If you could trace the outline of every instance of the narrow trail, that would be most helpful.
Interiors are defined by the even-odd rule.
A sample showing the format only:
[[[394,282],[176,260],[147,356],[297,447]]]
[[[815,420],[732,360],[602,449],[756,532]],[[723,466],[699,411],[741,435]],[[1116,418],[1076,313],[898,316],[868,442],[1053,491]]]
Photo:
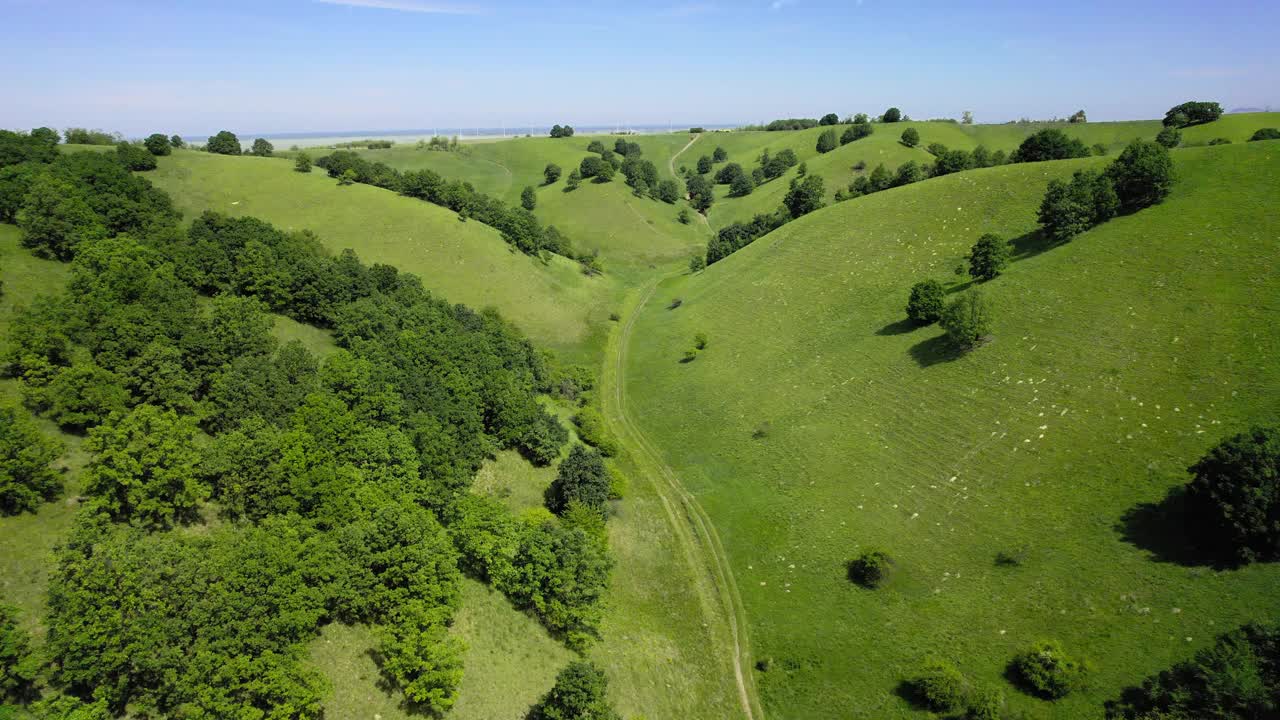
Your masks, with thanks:
[[[675,171],[674,164],[676,159],[687,150],[703,136],[699,133],[694,136],[683,148],[669,158],[668,167],[670,175],[674,178],[678,178]],[[699,212],[695,213],[706,228],[710,230],[710,225],[706,216],[703,213]]]
[[[748,720],[764,720],[764,714],[749,668],[750,656],[745,614],[729,562],[714,526],[693,495],[687,491],[673,470],[663,461],[660,453],[631,417],[627,408],[625,373],[627,353],[636,318],[653,296],[662,276],[647,282],[639,291],[639,299],[629,311],[627,320],[606,356],[603,397],[606,403],[606,416],[612,425],[616,436],[632,450],[637,467],[647,475],[665,509],[675,537],[699,580],[697,589],[705,607],[718,608],[720,617],[707,616],[708,623],[723,620],[726,637],[725,659],[732,667],[743,716]]]

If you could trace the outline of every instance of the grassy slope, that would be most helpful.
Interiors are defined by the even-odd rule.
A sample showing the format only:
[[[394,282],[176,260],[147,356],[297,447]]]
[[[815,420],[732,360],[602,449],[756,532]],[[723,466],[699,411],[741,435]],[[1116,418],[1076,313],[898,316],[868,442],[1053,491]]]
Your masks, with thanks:
[[[157,186],[171,194],[188,217],[208,209],[235,215],[253,215],[286,229],[312,229],[332,249],[354,248],[366,262],[385,262],[420,275],[427,287],[452,301],[477,307],[494,306],[542,346],[560,350],[570,357],[590,356],[590,347],[603,341],[603,332],[591,330],[608,314],[609,296],[613,291],[611,280],[582,276],[576,264],[558,257],[546,264],[512,250],[497,232],[477,222],[459,222],[455,214],[435,206],[368,186],[339,187],[322,173],[298,174],[286,160],[219,156],[182,150],[160,161],[159,169],[147,175]]]
[[[901,321],[908,286],[925,276],[955,282],[951,270],[978,235],[991,230],[1016,238],[1034,229],[1034,211],[1047,180],[1102,161],[1068,161],[974,171],[858,199],[795,222],[700,275],[667,283],[640,319],[627,378],[639,419],[717,523],[744,594],[757,657],[772,657],[774,669],[757,677],[772,717],[912,717],[893,688],[927,652],[952,657],[973,679],[998,686],[1007,659],[1037,638],[1054,637],[1098,664],[1093,689],[1050,706],[1009,690],[1010,701],[1048,718],[1091,717],[1118,689],[1203,647],[1223,628],[1280,612],[1280,566],[1221,572],[1166,561],[1125,540],[1120,518],[1186,480],[1184,469],[1221,437],[1254,423],[1280,419],[1280,369],[1271,362],[1280,339],[1277,237],[1280,227],[1272,190],[1280,183],[1280,142],[1176,151],[1180,181],[1167,203],[1093,230],[1068,245],[1042,252],[1023,239],[1021,259],[984,289],[995,308],[995,342],[951,362],[935,327],[909,331]],[[888,548],[900,565],[892,587],[875,593],[856,589],[843,579],[843,562],[870,545]],[[993,554],[1021,546],[1031,551],[1025,567],[994,568]],[[677,362],[697,331],[709,332],[711,346],[691,365]],[[665,309],[673,296],[684,297],[679,310]],[[751,439],[766,422],[768,437]]]

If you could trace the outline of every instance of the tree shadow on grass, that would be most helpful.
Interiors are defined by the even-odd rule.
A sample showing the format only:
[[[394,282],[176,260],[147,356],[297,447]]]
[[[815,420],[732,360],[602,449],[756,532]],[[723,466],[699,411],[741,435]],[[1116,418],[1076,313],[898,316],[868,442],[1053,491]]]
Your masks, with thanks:
[[[961,357],[964,353],[951,342],[945,333],[933,337],[913,345],[908,352],[921,368],[925,368],[943,362],[953,361]]]
[[[1196,546],[1192,541],[1193,530],[1189,520],[1184,487],[1175,487],[1169,491],[1160,503],[1142,503],[1131,508],[1123,514],[1115,528],[1124,541],[1146,551],[1157,562],[1176,564],[1191,567],[1210,567],[1217,570],[1231,569],[1240,566],[1237,560]]]
[[[912,332],[922,326],[909,318],[905,318],[887,325],[876,331],[876,335],[881,336],[891,336],[905,334]]]
[[[951,294],[962,292],[978,284],[976,280],[971,279],[961,282],[959,282],[947,288],[946,293]]]
[[[1024,260],[1038,255],[1046,251],[1065,244],[1049,238],[1040,228],[1011,240],[1010,244],[1012,249],[1011,260],[1016,261]]]

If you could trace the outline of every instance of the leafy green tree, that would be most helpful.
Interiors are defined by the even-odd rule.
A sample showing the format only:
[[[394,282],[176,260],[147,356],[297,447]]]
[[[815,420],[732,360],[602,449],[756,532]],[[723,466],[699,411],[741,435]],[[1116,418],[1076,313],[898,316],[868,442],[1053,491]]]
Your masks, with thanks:
[[[591,661],[575,660],[558,673],[554,687],[534,706],[529,714],[529,720],[620,720],[618,713],[609,705],[607,697],[607,677]]]
[[[891,182],[891,187],[897,187],[914,183],[925,179],[926,175],[925,170],[914,161],[909,161],[898,167]]]
[[[1011,247],[1008,241],[997,235],[988,233],[981,236],[968,255],[969,275],[980,281],[988,281],[997,277],[1008,263],[1011,255]]]
[[[112,412],[123,411],[130,398],[119,376],[94,364],[85,362],[76,364],[58,371],[45,388],[29,388],[28,400],[52,420],[67,430],[79,432],[103,422]]]
[[[846,569],[849,580],[868,589],[878,588],[889,580],[893,570],[894,562],[888,554],[880,550],[869,550],[847,563]]]
[[[940,323],[953,343],[962,350],[972,349],[991,333],[990,309],[983,295],[978,290],[969,290],[950,302],[943,311]]]
[[[1011,162],[1034,162],[1072,158],[1088,157],[1090,153],[1088,148],[1077,138],[1069,136],[1058,128],[1049,128],[1037,132],[1026,138],[1012,155]]]
[[[1181,142],[1181,133],[1177,128],[1171,127],[1163,127],[1156,137],[1155,141],[1166,148],[1172,149],[1178,146]]]
[[[61,141],[61,137],[57,131],[48,127],[39,127],[31,130],[29,135],[32,140],[38,143],[48,146],[57,146]]]
[[[920,700],[929,710],[946,713],[962,709],[965,705],[969,692],[968,684],[961,672],[950,662],[933,657],[926,659],[913,678],[909,681],[913,691]]]
[[[262,138],[256,138],[252,144],[250,154],[261,157],[271,157],[274,151],[274,147],[272,143]]]
[[[1092,171],[1077,171],[1068,184],[1058,180],[1051,180],[1037,215],[1047,236],[1057,242],[1064,242],[1098,224],[1115,216],[1119,208],[1119,200],[1109,176]]]
[[[1133,140],[1106,170],[1106,175],[1112,181],[1122,212],[1132,212],[1161,202],[1171,191],[1174,178],[1173,165],[1168,149],[1156,143]]]
[[[579,167],[579,171],[581,178],[585,179],[594,177],[600,173],[602,169],[607,163],[601,158],[588,156],[582,160]]]
[[[833,126],[839,124],[839,116],[835,113],[828,113],[819,120],[819,126]]]
[[[942,286],[938,281],[930,279],[916,283],[912,287],[906,310],[907,317],[919,325],[928,325],[940,321],[944,307],[945,292]]]
[[[783,203],[793,218],[798,218],[824,206],[825,189],[823,180],[820,175],[810,175],[801,180],[793,180],[791,187],[784,199]]]
[[[130,143],[119,143],[117,147],[117,157],[124,167],[132,171],[140,171],[153,170],[158,166],[155,157],[145,146]]]
[[[463,661],[464,643],[441,624],[434,624],[425,628],[394,626],[380,632],[379,654],[383,657],[382,669],[404,693],[413,706],[428,710],[437,716],[445,713],[455,704],[463,674]]]
[[[1224,112],[1218,102],[1190,101],[1170,108],[1162,122],[1164,126],[1177,128],[1210,122],[1219,119]]]
[[[665,179],[658,183],[655,193],[656,197],[663,202],[673,204],[680,199],[680,193],[679,186],[675,180]]]
[[[208,497],[208,490],[199,480],[196,469],[200,459],[194,444],[196,430],[194,421],[149,405],[140,405],[127,415],[120,415],[91,431],[87,446],[95,455],[86,468],[86,493],[116,521],[122,521],[146,528],[163,529],[196,519],[199,504]]]
[[[990,167],[993,165],[991,153],[986,146],[979,144],[971,153],[971,167],[978,168]]]
[[[76,187],[64,180],[51,174],[43,174],[32,181],[23,203],[16,215],[17,224],[24,232],[22,243],[41,257],[70,261],[79,245],[105,236],[108,232]]]
[[[5,604],[0,604],[0,702],[9,699],[24,701],[30,699],[35,687],[35,683],[40,667],[39,657],[31,651],[29,634],[18,624],[18,608]],[[0,704],[0,712],[5,707]]]
[[[697,163],[697,172],[704,175],[710,173],[713,168],[713,162],[711,157],[705,155],[700,157]]]
[[[895,123],[902,120],[902,113],[897,107],[890,107],[882,116],[881,120],[885,123]]]
[[[181,149],[186,147],[186,143],[180,135],[174,134],[169,139],[170,146],[175,149]]]
[[[1275,521],[1280,515],[1280,427],[1256,427],[1248,431],[1226,438],[1188,470],[1194,475],[1186,491],[1190,535],[1206,548],[1241,562],[1280,560],[1280,525]]]
[[[689,268],[691,273],[696,273],[700,272],[706,268],[706,262],[705,255],[701,253],[695,253],[690,257]]]
[[[239,141],[235,134],[225,130],[223,130],[209,138],[206,144],[206,150],[211,153],[229,155],[240,155],[242,151]]]
[[[594,182],[599,183],[607,183],[613,180],[617,172],[617,168],[610,162],[603,162],[599,168],[599,170],[595,176]]]
[[[296,157],[294,167],[295,171],[302,173],[310,173],[312,170],[312,160],[309,154],[305,152],[299,152]]]
[[[545,184],[549,185],[553,184],[561,177],[562,171],[561,167],[553,163],[549,163],[545,167],[543,172]]]
[[[755,186],[751,178],[744,173],[739,173],[733,179],[730,186],[730,191],[729,195],[732,197],[742,197],[752,193]]]
[[[0,222],[14,223],[18,212],[22,206],[26,195],[35,179],[44,172],[43,166],[33,162],[23,162],[16,164],[0,167]]]
[[[900,139],[903,145],[913,148],[919,145],[920,139],[918,131],[913,127],[908,127],[902,134]]]
[[[873,126],[868,122],[859,123],[855,122],[844,131],[840,138],[840,144],[845,145],[871,135],[873,132]]]
[[[358,175],[354,169],[348,168],[341,173],[338,177],[338,186],[349,186],[356,183],[358,179]],[[462,211],[460,208],[460,215]]]
[[[14,407],[0,406],[0,515],[11,515],[35,510],[41,502],[53,500],[62,489],[61,475],[50,465],[62,453],[62,443],[43,434],[25,412]]]
[[[1274,128],[1263,128],[1258,130],[1250,137],[1249,142],[1259,141],[1280,139],[1280,129]]]
[[[602,154],[605,150],[603,143],[599,140],[591,140],[587,147],[588,152],[594,152],[592,153]]]
[[[609,479],[600,453],[594,450],[587,450],[583,445],[575,445],[566,459],[561,463],[556,477],[547,490],[546,501],[548,509],[557,514],[562,514],[568,507],[570,502],[578,502],[603,514],[608,497]]]
[[[967,151],[956,149],[958,150],[946,150],[937,156],[932,173],[935,177],[963,171],[972,167],[972,157]]]
[[[820,153],[827,153],[839,146],[838,137],[834,129],[822,132],[817,141],[816,150]]]
[[[1057,641],[1040,641],[1014,659],[1011,665],[1012,673],[1027,691],[1044,699],[1053,700],[1059,699],[1086,686],[1089,673],[1088,665],[1069,656]]]
[[[580,186],[582,179],[582,175],[579,169],[573,169],[570,173],[566,182],[566,191],[571,191],[575,190]]]
[[[521,193],[521,205],[525,210],[532,211],[535,209],[537,202],[536,192],[532,186],[526,186]]]
[[[876,166],[868,176],[871,192],[878,192],[892,187],[892,176],[886,167],[881,163]]]
[[[972,111],[967,110],[962,112],[961,124],[968,125],[972,125],[974,121],[974,117]]]
[[[686,181],[686,187],[691,203],[695,210],[705,213],[714,201],[714,195],[711,183],[707,181],[705,175],[693,174]]]
[[[718,163],[725,162],[729,156],[727,152],[722,146],[717,146],[714,151],[712,156],[713,162]]]
[[[690,214],[686,208],[681,208],[677,215],[677,219],[680,223],[685,225],[689,224],[692,220]]]
[[[146,149],[154,155],[159,156],[166,156],[171,154],[172,150],[172,145],[168,137],[160,133],[154,133],[146,138],[144,142]]]

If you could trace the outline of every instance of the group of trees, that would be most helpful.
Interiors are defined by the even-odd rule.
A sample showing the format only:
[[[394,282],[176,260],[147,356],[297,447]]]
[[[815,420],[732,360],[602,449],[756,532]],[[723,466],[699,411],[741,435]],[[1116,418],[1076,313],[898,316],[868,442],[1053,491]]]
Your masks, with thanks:
[[[1050,182],[1038,213],[1038,218],[1047,237],[1058,242],[1068,241],[1076,235],[1121,213],[1130,213],[1161,202],[1171,190],[1173,181],[1172,161],[1167,148],[1160,144],[1135,140],[1102,173],[1085,170],[1077,171],[1069,182],[1054,180]]]
[[[561,514],[523,520],[467,492],[474,471],[497,449],[514,448],[539,465],[555,462],[569,433],[536,399],[557,382],[534,347],[492,311],[478,313],[431,296],[417,278],[385,265],[366,266],[349,250],[334,257],[307,231],[285,232],[259,220],[206,213],[185,229],[167,197],[108,153],[53,154],[1,166],[0,202],[15,207],[27,248],[72,263],[64,292],[30,299],[11,324],[0,371],[19,381],[27,405],[72,432],[88,432],[84,500],[50,581],[45,652],[39,662],[1,657],[5,693],[28,681],[47,658],[40,712],[52,717],[112,717],[124,713],[168,716],[321,718],[324,681],[305,661],[305,646],[327,622],[367,623],[378,628],[377,656],[383,675],[415,707],[441,714],[453,703],[462,671],[460,646],[447,629],[459,601],[460,571],[477,567],[516,602],[577,646],[590,641],[611,564],[604,538],[598,455],[578,448],[561,471],[567,501]],[[50,464],[59,451],[19,409],[0,409],[0,509],[19,513],[55,496],[61,483]],[[321,362],[297,342],[278,347],[269,310],[329,329],[341,349]],[[209,499],[225,521],[207,532],[170,532],[210,511]],[[24,657],[7,608],[0,613],[0,649]]]
[[[573,137],[575,132],[573,127],[568,125],[562,126],[556,123],[551,129],[549,135],[553,138],[564,138]]]
[[[1179,128],[1206,123],[1219,119],[1224,112],[1218,102],[1190,101],[1173,107],[1167,111],[1162,123],[1166,127]]]

